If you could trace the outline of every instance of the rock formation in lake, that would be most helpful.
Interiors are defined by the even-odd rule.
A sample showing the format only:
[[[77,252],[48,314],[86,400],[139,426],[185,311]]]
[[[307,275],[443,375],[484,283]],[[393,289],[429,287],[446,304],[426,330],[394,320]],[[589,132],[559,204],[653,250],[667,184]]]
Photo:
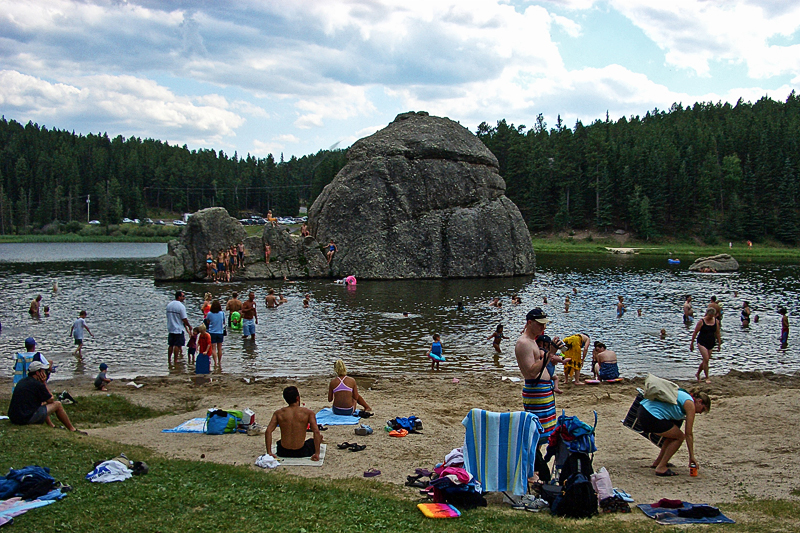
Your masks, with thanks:
[[[739,266],[738,262],[733,257],[728,254],[720,254],[718,255],[696,259],[694,263],[689,268],[690,271],[702,271],[725,272],[729,272],[738,270]]]
[[[206,275],[206,252],[212,251],[215,262],[217,252],[242,242],[245,246],[245,268],[237,270],[233,279],[262,279],[310,277],[324,277],[329,275],[325,258],[318,243],[312,238],[301,239],[297,236],[291,236],[285,228],[266,225],[261,236],[248,237],[244,227],[223,208],[217,207],[199,211],[191,216],[179,239],[168,243],[168,253],[158,258],[154,268],[155,279],[159,281],[178,280],[203,280]],[[271,261],[269,265],[265,264],[264,243],[269,243],[271,247]]]
[[[351,275],[367,279],[430,278],[508,276],[534,273],[535,257],[528,229],[516,205],[505,196],[505,183],[499,174],[497,159],[476,136],[452,120],[412,112],[399,115],[384,129],[355,143],[348,151],[348,163],[322,192],[308,212],[311,233],[324,247],[332,238],[338,249],[331,264],[331,273],[336,277]]]

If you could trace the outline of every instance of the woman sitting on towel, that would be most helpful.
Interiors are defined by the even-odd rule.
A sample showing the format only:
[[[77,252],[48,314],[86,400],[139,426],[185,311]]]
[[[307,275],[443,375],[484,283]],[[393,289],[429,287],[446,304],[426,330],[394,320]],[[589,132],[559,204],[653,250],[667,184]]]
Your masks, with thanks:
[[[691,464],[697,465],[693,447],[693,426],[695,415],[710,411],[711,401],[708,395],[703,392],[693,391],[691,394],[681,389],[678,393],[678,400],[676,404],[672,404],[656,400],[642,399],[638,413],[638,420],[644,432],[656,434],[664,438],[659,455],[652,465],[657,476],[665,477],[679,475],[668,468],[668,462],[680,447],[685,439]],[[686,423],[685,433],[679,428],[685,419]]]
[[[329,384],[328,401],[333,401],[332,412],[336,415],[340,415],[349,416],[354,414],[359,403],[367,412],[371,409],[358,392],[356,381],[352,378],[347,376],[347,370],[343,360],[337,360],[334,364],[334,369],[337,375]]]

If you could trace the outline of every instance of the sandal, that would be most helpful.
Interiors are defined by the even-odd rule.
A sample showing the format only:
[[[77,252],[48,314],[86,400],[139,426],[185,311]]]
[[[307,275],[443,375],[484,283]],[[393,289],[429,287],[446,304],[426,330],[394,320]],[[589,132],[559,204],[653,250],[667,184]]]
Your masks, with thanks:
[[[354,431],[355,434],[361,436],[365,436],[370,435],[373,433],[373,429],[368,425],[364,425],[357,428],[355,428]]]
[[[350,446],[349,450],[353,452],[357,452],[362,451],[366,449],[367,445],[360,445],[356,443],[354,443],[354,444]]]
[[[661,473],[655,472],[655,475],[661,477],[667,477],[678,476],[679,474],[675,472],[668,468],[665,472]]]
[[[338,448],[343,450],[346,449],[347,449],[354,445],[352,444],[347,442],[343,442],[343,443],[337,445]]]
[[[371,468],[366,471],[363,474],[364,477],[374,477],[380,475],[381,475],[381,471],[374,468]]]
[[[422,477],[431,477],[432,473],[432,472],[426,469],[422,468],[415,468],[415,473]]]
[[[362,418],[368,418],[374,415],[374,413],[362,410],[359,414],[359,417]]]
[[[426,488],[430,487],[430,483],[422,481],[418,479],[416,479],[412,480],[410,475],[409,478],[405,485],[411,487],[415,487],[423,489],[428,489]]]

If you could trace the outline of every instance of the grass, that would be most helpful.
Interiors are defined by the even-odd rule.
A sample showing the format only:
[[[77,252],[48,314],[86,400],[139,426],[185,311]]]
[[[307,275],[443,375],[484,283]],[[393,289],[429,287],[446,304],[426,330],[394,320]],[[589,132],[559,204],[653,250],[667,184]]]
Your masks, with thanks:
[[[115,531],[179,533],[233,530],[243,533],[269,531],[308,533],[315,532],[410,531],[415,533],[433,528],[442,532],[486,531],[523,532],[536,531],[544,533],[567,530],[586,533],[661,532],[665,530],[636,511],[628,516],[605,515],[577,521],[517,511],[495,505],[465,512],[460,519],[432,522],[417,511],[415,495],[403,487],[359,477],[343,480],[304,479],[279,471],[256,471],[248,465],[255,458],[243,457],[243,465],[228,465],[164,458],[146,449],[58,431],[42,426],[19,427],[0,421],[0,472],[33,464],[49,467],[54,478],[74,487],[67,498],[44,509],[35,509],[15,519],[14,532],[78,532]],[[724,511],[739,521],[738,525],[710,526],[703,530],[732,532],[796,531],[800,505],[795,501],[746,499],[740,503],[724,506]],[[68,406],[69,413],[80,427],[157,416],[158,412],[137,406],[113,395],[76,398],[79,404]],[[119,483],[93,484],[83,479],[95,462],[116,456],[123,451],[130,459],[147,461],[151,473]],[[244,435],[213,437],[197,435],[196,439],[245,439]],[[5,412],[7,400],[0,403]]]
[[[132,403],[122,396],[114,394],[103,396],[98,395],[82,397],[75,397],[76,404],[66,404],[65,408],[73,424],[81,428],[103,426],[110,426],[121,423],[153,418],[172,413],[172,411],[161,411]],[[0,399],[0,412],[6,413],[8,409],[9,399]],[[187,410],[191,410],[195,406],[187,405]],[[54,423],[57,420],[53,416]]]
[[[726,245],[707,245],[690,242],[637,242],[631,241],[621,244],[611,239],[599,239],[595,238],[591,240],[581,239],[550,237],[552,238],[532,238],[533,249],[538,253],[586,253],[609,254],[608,248],[637,248],[640,255],[690,258],[692,255],[696,257],[709,256],[724,253],[730,254],[740,261],[744,259],[800,259],[800,248],[789,247],[775,243],[764,243],[754,244],[752,248],[748,248],[745,244],[737,243],[732,249]]]

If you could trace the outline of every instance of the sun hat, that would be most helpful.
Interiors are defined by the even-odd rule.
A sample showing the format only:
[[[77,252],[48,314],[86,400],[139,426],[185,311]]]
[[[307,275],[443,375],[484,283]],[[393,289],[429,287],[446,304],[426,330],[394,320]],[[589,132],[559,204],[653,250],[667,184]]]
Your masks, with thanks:
[[[28,373],[30,374],[47,368],[44,364],[39,361],[32,361],[28,366]]]

